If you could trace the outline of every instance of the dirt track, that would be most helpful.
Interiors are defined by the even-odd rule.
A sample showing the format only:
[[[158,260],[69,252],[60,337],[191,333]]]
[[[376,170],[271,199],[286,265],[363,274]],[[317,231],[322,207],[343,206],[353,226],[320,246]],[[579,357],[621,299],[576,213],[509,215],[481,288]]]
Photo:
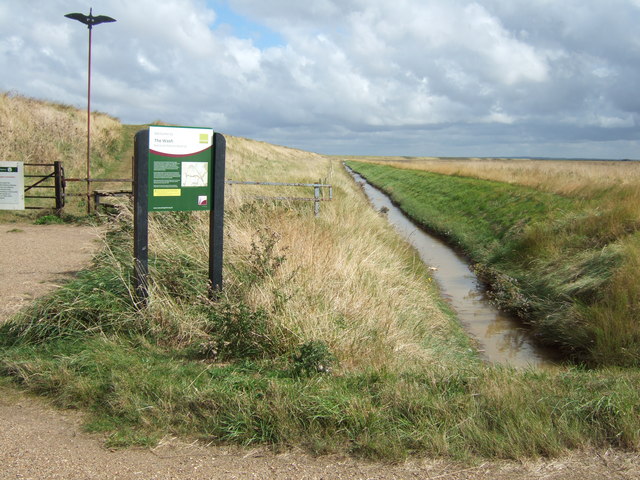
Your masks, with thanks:
[[[0,224],[0,270],[1,274],[0,289],[0,321],[17,311],[32,299],[50,291],[83,267],[88,264],[98,245],[99,234],[96,228],[85,226],[16,224],[10,224]]]
[[[369,463],[336,456],[315,458],[300,452],[277,454],[261,449],[220,448],[187,443],[176,439],[167,439],[154,449],[134,449],[111,451],[103,447],[103,438],[82,432],[82,413],[54,409],[42,399],[29,397],[10,388],[0,386],[0,479],[301,479],[476,479],[480,480],[533,479],[593,480],[598,479],[640,479],[640,457],[637,453],[584,451],[571,454],[559,459],[518,462],[490,462],[472,466],[428,459],[413,460],[399,465]],[[89,227],[0,224],[0,279],[0,321],[34,298],[53,289],[60,282],[87,264],[98,245],[96,230]]]

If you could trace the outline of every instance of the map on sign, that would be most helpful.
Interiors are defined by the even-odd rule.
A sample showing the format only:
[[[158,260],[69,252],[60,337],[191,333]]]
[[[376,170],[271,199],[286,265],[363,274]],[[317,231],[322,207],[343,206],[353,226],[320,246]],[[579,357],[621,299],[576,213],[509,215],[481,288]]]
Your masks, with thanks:
[[[182,162],[181,187],[208,187],[208,162]]]

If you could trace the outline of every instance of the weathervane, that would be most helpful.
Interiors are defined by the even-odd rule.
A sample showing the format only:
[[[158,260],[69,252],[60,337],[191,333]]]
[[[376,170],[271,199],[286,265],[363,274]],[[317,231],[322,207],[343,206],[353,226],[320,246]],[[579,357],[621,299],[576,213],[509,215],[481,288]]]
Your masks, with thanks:
[[[87,213],[90,213],[91,207],[91,186],[90,163],[90,117],[91,119],[90,108],[91,80],[91,56],[92,34],[92,26],[104,23],[115,22],[116,20],[110,17],[104,15],[94,16],[92,14],[92,8],[90,8],[90,12],[88,16],[80,13],[70,13],[65,15],[65,17],[76,20],[88,26],[89,34],[88,63],[87,114],[87,157],[86,161],[87,167]]]

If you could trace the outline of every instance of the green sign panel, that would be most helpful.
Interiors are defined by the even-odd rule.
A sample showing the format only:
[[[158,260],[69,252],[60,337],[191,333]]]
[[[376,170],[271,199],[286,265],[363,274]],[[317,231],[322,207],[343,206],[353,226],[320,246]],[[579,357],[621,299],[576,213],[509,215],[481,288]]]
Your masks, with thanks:
[[[183,211],[210,210],[213,175],[212,163],[213,153],[213,130],[208,128],[153,126],[149,127],[148,195],[148,211]]]

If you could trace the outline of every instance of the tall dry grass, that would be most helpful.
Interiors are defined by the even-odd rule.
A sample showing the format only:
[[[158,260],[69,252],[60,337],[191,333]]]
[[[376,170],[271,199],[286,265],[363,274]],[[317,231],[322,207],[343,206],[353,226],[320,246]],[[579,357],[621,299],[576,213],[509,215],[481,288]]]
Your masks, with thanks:
[[[66,178],[86,178],[87,130],[87,119],[86,112],[71,106],[57,104],[25,97],[15,94],[5,92],[0,94],[0,160],[39,164],[50,164],[56,161],[62,162]],[[117,166],[122,147],[122,126],[118,120],[106,114],[91,112],[91,178],[109,177]],[[74,198],[70,195],[86,193],[86,182],[67,182],[66,213],[83,213],[86,203],[85,197]],[[27,206],[53,206],[53,200],[37,200],[27,199]],[[51,167],[29,167],[28,174],[50,174]],[[40,196],[46,195],[41,191],[31,191]],[[41,185],[53,185],[52,179]],[[94,184],[93,188],[102,188],[103,184]]]
[[[402,241],[382,217],[370,208],[364,195],[335,159],[239,138],[227,137],[228,178],[268,181],[312,182],[321,179],[334,185],[334,200],[322,204],[319,218],[314,217],[312,202],[257,200],[253,196],[257,191],[235,186],[227,192],[225,227],[225,295],[242,298],[252,308],[267,311],[273,325],[273,333],[291,349],[297,344],[317,339],[327,343],[345,369],[371,368],[403,371],[413,368],[444,368],[457,360],[468,344],[466,337],[444,312],[426,269],[406,242]],[[174,259],[197,266],[200,271],[206,271],[208,223],[206,214],[194,213],[171,227],[168,217],[155,216],[150,223],[150,253],[165,262]],[[176,328],[176,337],[188,343],[202,335],[202,319],[189,313],[190,308],[163,286],[164,279],[157,280],[151,305],[157,324]],[[262,187],[261,194],[282,194],[274,188]]]
[[[475,158],[442,158],[432,157],[407,159],[398,157],[357,157],[358,160],[388,165],[400,168],[422,170],[449,175],[465,176],[526,186],[545,191],[570,196],[592,196],[595,192],[620,187],[631,190],[640,190],[640,162],[606,161],[550,160]]]
[[[7,161],[18,161],[32,163],[52,163],[56,161],[63,161],[67,177],[86,177],[86,129],[87,123],[86,112],[72,107],[29,98],[5,92],[0,95],[0,159]],[[118,120],[105,114],[93,112],[92,116],[91,129],[92,157],[105,161],[96,163],[94,177],[104,171],[108,162],[120,145],[122,126]]]

